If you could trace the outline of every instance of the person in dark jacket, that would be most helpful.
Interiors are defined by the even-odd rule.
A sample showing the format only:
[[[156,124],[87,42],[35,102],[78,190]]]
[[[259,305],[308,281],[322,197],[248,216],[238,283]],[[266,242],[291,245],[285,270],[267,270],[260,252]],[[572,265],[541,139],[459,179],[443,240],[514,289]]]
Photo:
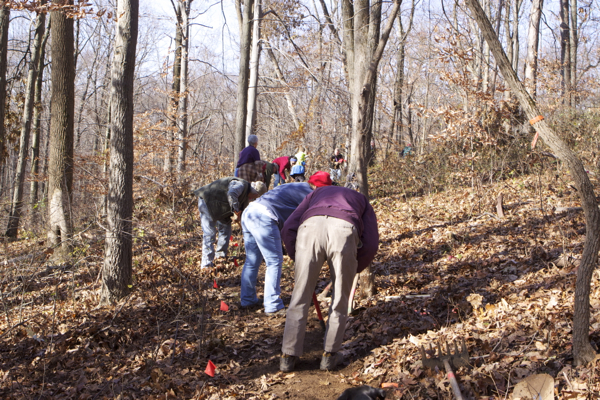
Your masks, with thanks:
[[[348,303],[355,274],[366,268],[372,261],[378,249],[379,236],[376,216],[372,207],[365,196],[350,189],[331,185],[331,180],[328,173],[321,171],[310,177],[308,182],[317,188],[305,198],[284,224],[282,235],[288,254],[295,262],[295,284],[287,314],[282,347],[282,356],[280,360],[280,370],[286,372],[293,370],[296,359],[302,354],[307,319],[312,297],[323,263],[328,260],[333,284],[333,292],[324,344],[324,353],[319,367],[323,370],[330,370],[336,367],[341,361],[340,349],[342,345],[348,310]]]
[[[243,149],[239,154],[239,157],[234,174],[238,178],[238,172],[240,167],[245,164],[249,163],[253,163],[256,161],[260,161],[260,155],[257,149],[258,143],[258,137],[255,135],[248,135],[248,146]]]
[[[227,253],[231,231],[231,219],[234,214],[239,218],[243,210],[248,206],[249,202],[266,192],[267,188],[263,182],[254,182],[250,184],[245,180],[233,177],[228,177],[217,180],[194,191],[199,198],[198,205],[203,233],[203,243],[201,268],[212,267],[215,256],[214,243],[218,229],[219,235],[216,258],[225,257]]]

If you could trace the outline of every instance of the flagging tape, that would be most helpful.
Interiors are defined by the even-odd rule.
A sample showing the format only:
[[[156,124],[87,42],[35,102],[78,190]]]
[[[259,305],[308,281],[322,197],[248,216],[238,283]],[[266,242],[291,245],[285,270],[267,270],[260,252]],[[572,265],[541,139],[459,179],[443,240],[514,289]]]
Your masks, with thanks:
[[[545,119],[544,118],[542,115],[538,115],[529,121],[530,125],[532,125],[532,126],[538,122],[539,122]]]

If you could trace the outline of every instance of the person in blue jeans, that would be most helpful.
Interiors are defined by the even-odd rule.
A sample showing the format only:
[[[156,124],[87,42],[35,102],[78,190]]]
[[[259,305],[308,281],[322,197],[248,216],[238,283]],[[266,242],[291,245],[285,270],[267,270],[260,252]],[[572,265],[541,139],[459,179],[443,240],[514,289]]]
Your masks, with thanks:
[[[243,213],[241,221],[244,239],[246,258],[241,275],[241,307],[248,307],[259,305],[260,301],[256,293],[256,286],[259,267],[264,259],[266,266],[263,304],[266,315],[285,316],[285,311],[281,295],[280,282],[283,258],[282,242],[280,232],[286,220],[312,190],[308,183],[291,183],[279,186],[265,194],[257,200],[249,204]]]

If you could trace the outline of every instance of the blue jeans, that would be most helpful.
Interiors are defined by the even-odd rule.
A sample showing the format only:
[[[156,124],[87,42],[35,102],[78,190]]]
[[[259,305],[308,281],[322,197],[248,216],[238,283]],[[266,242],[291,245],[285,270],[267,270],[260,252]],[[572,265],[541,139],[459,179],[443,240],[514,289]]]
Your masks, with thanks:
[[[332,180],[335,181],[340,181],[342,176],[342,172],[341,168],[339,169],[330,168],[330,175]]]
[[[251,203],[242,214],[242,227],[246,254],[246,258],[241,275],[241,305],[245,307],[257,304],[256,286],[260,263],[265,260],[266,267],[264,289],[264,304],[265,312],[275,312],[285,307],[280,297],[280,283],[283,258],[281,236],[277,222]]]
[[[229,242],[232,230],[231,224],[227,224],[222,222],[213,220],[203,199],[199,197],[198,205],[203,233],[203,238],[202,255],[201,268],[212,267],[215,256],[214,246],[216,235],[218,229],[219,236],[217,246],[216,258],[218,258],[227,256]]]
[[[281,184],[284,184],[285,182],[281,176],[280,177],[279,173],[277,173],[273,175],[274,177],[274,184],[273,188],[274,188]]]

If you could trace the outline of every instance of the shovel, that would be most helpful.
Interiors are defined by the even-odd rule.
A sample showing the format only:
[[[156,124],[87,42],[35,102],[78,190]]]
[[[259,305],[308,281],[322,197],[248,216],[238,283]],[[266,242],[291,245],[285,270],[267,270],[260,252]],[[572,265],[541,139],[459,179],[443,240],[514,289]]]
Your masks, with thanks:
[[[444,367],[451,384],[456,400],[463,400],[463,398],[457,381],[452,368],[456,368],[469,365],[469,356],[464,339],[463,337],[461,350],[458,349],[458,345],[454,342],[455,353],[454,354],[450,351],[450,347],[446,341],[446,353],[442,353],[442,345],[438,341],[437,348],[437,357],[428,358],[422,345],[420,351],[421,353],[423,366],[432,369],[436,367],[440,369]],[[429,350],[435,354],[435,352],[430,342]]]

